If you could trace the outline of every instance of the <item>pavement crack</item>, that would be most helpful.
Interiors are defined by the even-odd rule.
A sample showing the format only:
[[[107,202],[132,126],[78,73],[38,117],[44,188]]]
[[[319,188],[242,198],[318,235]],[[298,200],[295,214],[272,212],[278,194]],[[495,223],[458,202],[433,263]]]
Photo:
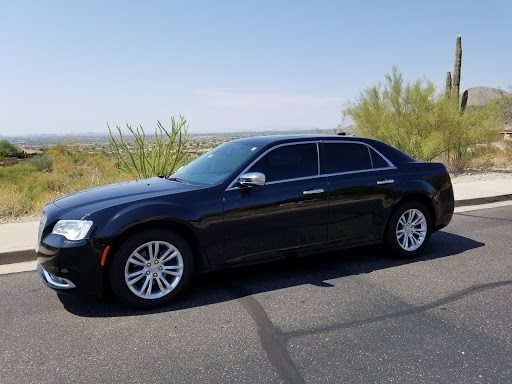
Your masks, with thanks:
[[[411,308],[396,312],[364,319],[351,321],[333,325],[311,329],[292,331],[286,333],[287,338],[300,337],[316,334],[320,334],[372,324],[392,319],[408,316],[427,311],[440,306],[455,302],[467,296],[469,296],[491,289],[512,285],[512,280],[507,280],[505,281],[493,282],[473,286],[457,292],[433,302],[425,305]]]
[[[249,290],[243,287],[237,286],[229,286],[225,288],[236,298],[237,298],[254,321],[258,328],[258,332],[262,347],[272,365],[277,371],[280,377],[287,383],[305,383],[305,382],[292,360],[287,348],[287,342],[289,338],[276,326],[271,321],[262,305],[254,298]]]

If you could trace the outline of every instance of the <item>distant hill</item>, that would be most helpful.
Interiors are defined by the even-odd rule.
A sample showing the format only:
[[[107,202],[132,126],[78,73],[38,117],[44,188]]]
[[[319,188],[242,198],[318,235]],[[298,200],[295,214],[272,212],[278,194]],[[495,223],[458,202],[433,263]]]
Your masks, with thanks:
[[[37,134],[13,136],[4,136],[0,135],[0,140],[4,139],[20,147],[24,146],[31,147],[45,147],[52,146],[59,143],[70,144],[74,144],[88,146],[107,145],[109,135],[105,133],[87,132],[89,133],[80,133],[71,135],[67,134]],[[277,131],[250,131],[207,133],[189,133],[189,138],[192,141],[205,140],[220,140],[220,142],[246,137],[281,134],[279,135],[296,134],[318,134],[318,130],[313,128],[308,130],[301,129]],[[133,140],[133,136],[126,134],[124,136],[125,140],[129,141]]]
[[[468,101],[467,106],[478,106],[486,104],[490,101],[505,95],[506,96],[512,97],[512,93],[507,92],[500,89],[495,88],[483,87],[468,88]]]

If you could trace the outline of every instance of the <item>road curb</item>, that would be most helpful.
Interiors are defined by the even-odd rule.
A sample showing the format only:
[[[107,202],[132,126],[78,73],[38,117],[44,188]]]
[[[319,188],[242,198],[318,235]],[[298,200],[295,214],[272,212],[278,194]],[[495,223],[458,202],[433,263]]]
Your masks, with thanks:
[[[34,248],[23,249],[19,250],[0,253],[0,265],[10,264],[15,263],[30,261],[34,261],[38,258]]]
[[[460,200],[456,200],[455,202],[455,206],[456,208],[461,207],[478,205],[507,201],[512,200],[512,194],[508,194],[506,195],[502,195],[486,197],[469,199]]]

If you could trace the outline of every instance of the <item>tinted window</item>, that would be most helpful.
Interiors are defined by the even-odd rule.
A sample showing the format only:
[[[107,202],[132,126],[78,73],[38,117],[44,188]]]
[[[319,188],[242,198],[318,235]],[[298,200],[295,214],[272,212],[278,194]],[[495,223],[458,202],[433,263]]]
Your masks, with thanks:
[[[388,163],[383,159],[381,155],[380,155],[372,149],[370,147],[370,152],[372,160],[373,168],[386,168],[390,167]]]
[[[290,179],[313,176],[318,175],[318,163],[317,146],[313,143],[308,144],[297,144],[280,147],[273,150],[260,159],[256,164],[254,164],[248,172],[260,172],[265,174],[267,182]]]
[[[370,169],[372,168],[368,147],[362,144],[348,143],[324,143],[323,147],[324,151],[325,165],[324,171],[329,174]]]

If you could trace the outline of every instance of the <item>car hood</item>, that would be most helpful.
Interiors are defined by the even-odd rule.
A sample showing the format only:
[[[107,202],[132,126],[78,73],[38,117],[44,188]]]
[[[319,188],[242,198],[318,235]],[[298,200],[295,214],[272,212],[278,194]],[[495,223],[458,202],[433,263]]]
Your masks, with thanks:
[[[114,184],[86,190],[57,199],[53,203],[58,207],[67,211],[78,209],[87,206],[94,206],[99,203],[103,206],[108,205],[112,206],[138,200],[145,199],[184,192],[201,188],[200,186],[194,185],[168,180],[164,178],[155,177],[150,179],[144,179]]]

